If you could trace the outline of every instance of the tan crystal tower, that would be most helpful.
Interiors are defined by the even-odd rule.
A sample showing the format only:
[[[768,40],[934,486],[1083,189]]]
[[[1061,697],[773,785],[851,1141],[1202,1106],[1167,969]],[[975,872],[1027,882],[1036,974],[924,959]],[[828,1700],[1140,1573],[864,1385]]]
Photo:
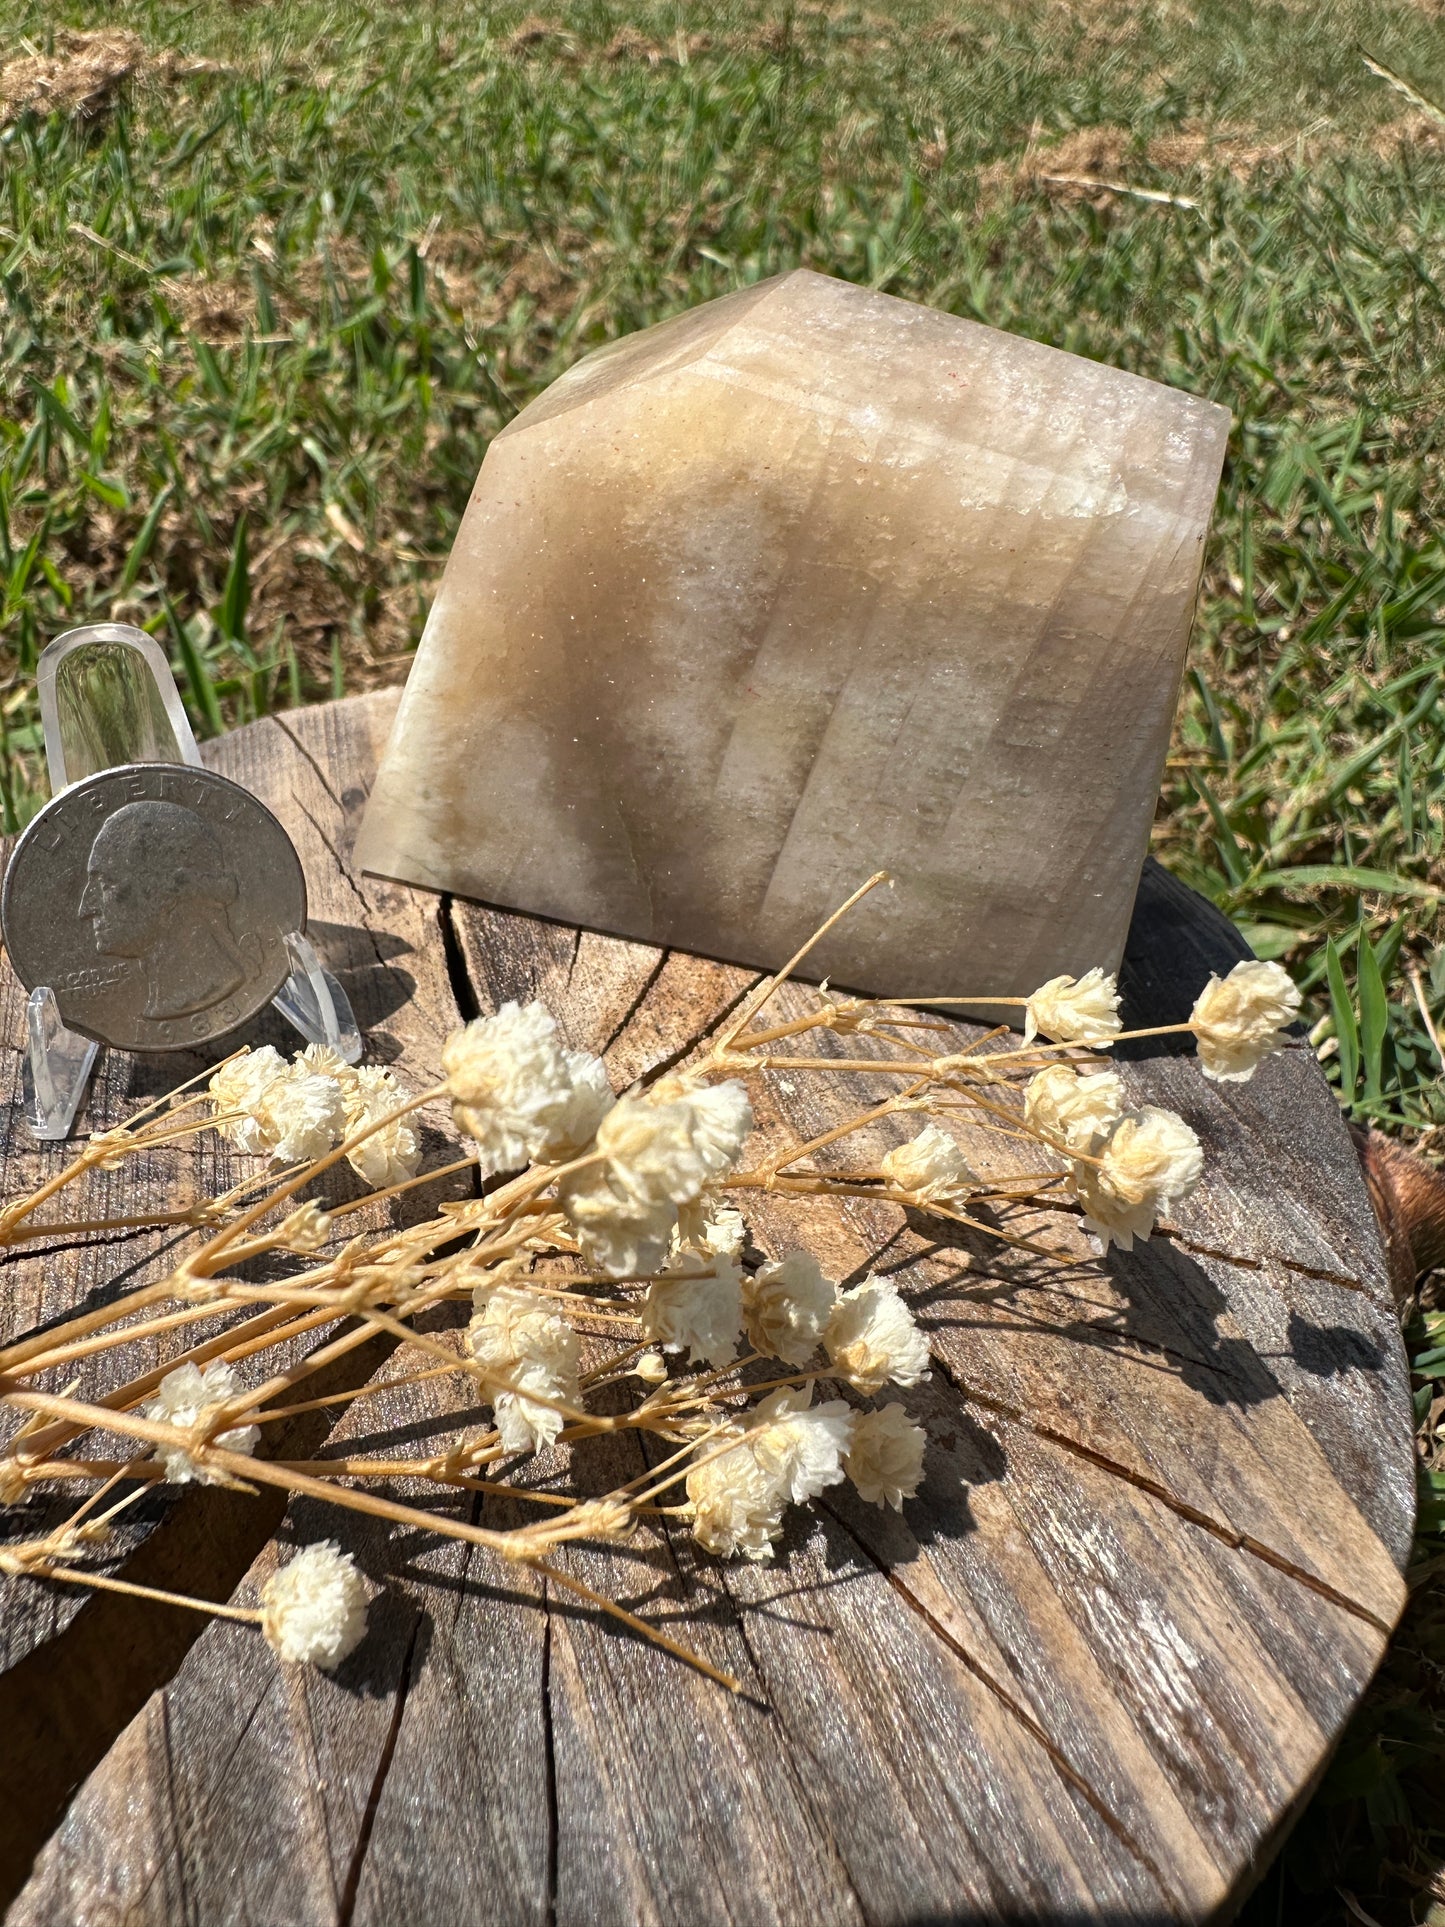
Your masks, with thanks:
[[[1055,973],[1118,964],[1147,843],[1230,417],[1224,409],[1137,376],[804,270],[712,302],[591,354],[521,413],[491,444],[433,606],[360,837],[367,870],[584,925],[766,967],[776,966],[872,871],[889,869],[897,888],[872,894],[809,960],[842,986],[905,995],[1024,993]]]

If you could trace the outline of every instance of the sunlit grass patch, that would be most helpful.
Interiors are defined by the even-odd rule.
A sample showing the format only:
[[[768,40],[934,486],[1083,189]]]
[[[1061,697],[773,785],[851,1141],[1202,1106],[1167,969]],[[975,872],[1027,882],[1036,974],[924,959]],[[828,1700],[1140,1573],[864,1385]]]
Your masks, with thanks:
[[[167,644],[201,730],[401,675],[488,438],[587,346],[799,261],[1204,391],[1232,407],[1237,423],[1159,838],[1160,854],[1305,978],[1332,1069],[1359,1114],[1424,1130],[1438,1120],[1437,1061],[1406,966],[1415,964],[1431,1011],[1445,992],[1433,950],[1445,816],[1437,703],[1445,561],[1437,530],[1445,129],[1367,69],[1356,41],[1427,92],[1445,77],[1445,54],[1419,8],[1211,7],[1204,26],[1162,8],[1017,6],[722,8],[702,28],[667,7],[596,5],[480,16],[458,5],[233,7],[76,7],[61,29],[47,7],[9,9],[24,85],[5,90],[0,275],[6,303],[0,481],[6,660],[0,805],[14,828],[42,793],[31,675],[37,650],[59,629],[104,614],[139,621]],[[1371,997],[1373,963],[1389,987],[1383,1029]],[[36,62],[50,75],[54,112],[34,99]],[[1336,939],[1336,992],[1329,997],[1325,937]]]

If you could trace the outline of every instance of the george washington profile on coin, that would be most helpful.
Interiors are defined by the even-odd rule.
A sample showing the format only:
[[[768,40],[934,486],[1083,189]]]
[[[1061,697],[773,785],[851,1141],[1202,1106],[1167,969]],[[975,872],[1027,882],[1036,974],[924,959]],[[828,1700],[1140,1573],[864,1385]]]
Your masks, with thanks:
[[[206,1009],[234,992],[244,982],[249,969],[230,916],[239,894],[238,880],[225,866],[219,839],[201,815],[179,804],[144,800],[126,805],[103,822],[90,851],[79,911],[92,921],[96,948],[102,955],[135,959],[145,990],[144,1018],[164,1019]]]
[[[105,1042],[132,1049],[169,1049],[208,1042],[247,1020],[275,994],[290,971],[285,936],[305,928],[305,887],[297,855],[283,827],[248,791],[208,771],[176,764],[125,765],[85,778],[52,800],[19,839],[6,874],[0,908],[10,959],[26,987],[50,986],[66,1026]]]

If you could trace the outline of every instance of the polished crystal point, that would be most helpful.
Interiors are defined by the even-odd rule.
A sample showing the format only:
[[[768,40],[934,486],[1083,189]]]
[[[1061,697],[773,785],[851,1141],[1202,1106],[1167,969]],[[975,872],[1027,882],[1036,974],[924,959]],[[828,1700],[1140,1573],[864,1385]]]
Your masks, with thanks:
[[[1229,420],[1225,409],[1139,377],[926,308],[801,270],[710,303],[592,353],[521,413],[490,446],[433,607],[362,831],[359,860],[377,873],[592,927],[773,968],[874,870],[893,875],[813,953],[808,969],[855,988],[915,996],[1019,993],[1060,972],[1117,964],[1149,835]]]

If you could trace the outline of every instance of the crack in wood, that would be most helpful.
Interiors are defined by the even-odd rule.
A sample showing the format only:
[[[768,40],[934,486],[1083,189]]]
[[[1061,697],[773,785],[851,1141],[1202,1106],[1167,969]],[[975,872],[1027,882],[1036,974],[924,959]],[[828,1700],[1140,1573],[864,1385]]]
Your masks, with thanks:
[[[1191,1504],[1158,1480],[1123,1464],[1097,1449],[1030,1418],[1023,1410],[982,1392],[957,1376],[935,1352],[932,1358],[949,1384],[962,1398],[1017,1425],[1034,1436],[1092,1464],[1112,1476],[1152,1496],[1175,1513],[1237,1551],[1244,1551],[1389,1637],[1394,1627],[1364,1605],[1264,1542]]]
[[[171,1740],[168,1693],[164,1690],[159,1694],[158,1711],[166,1769],[167,1798],[171,1814],[172,1831],[178,1836],[181,1832],[176,1807],[173,1773],[174,1754]],[[274,1678],[267,1681],[256,1696],[246,1717],[231,1743],[232,1756],[239,1752],[251,1727],[276,1685]],[[165,1861],[157,1855],[144,1880],[131,1911],[131,1918],[143,1918],[142,1906],[165,1867]],[[217,1797],[225,1797],[227,1790],[223,1785],[209,1791],[198,1812],[191,1817],[187,1831],[193,1834],[203,1833],[205,1824]]]
[[[194,1233],[196,1226],[166,1227],[168,1235],[156,1242],[150,1250],[138,1250],[133,1262],[107,1277],[103,1286],[94,1287],[82,1300],[57,1310],[50,1318],[23,1328],[0,1351],[0,1369],[12,1369],[25,1360],[25,1348],[71,1322],[76,1316],[118,1304],[125,1295],[124,1288],[135,1272],[151,1262],[160,1260]],[[130,1245],[153,1236],[155,1227],[132,1226],[111,1237],[99,1236],[60,1246],[26,1245],[10,1247],[7,1256],[44,1259],[76,1252]]]
[[[564,992],[570,992],[574,973],[580,951],[583,934],[581,926],[574,931],[572,950],[568,963],[567,974],[564,985]]]
[[[336,1927],[351,1927],[357,1901],[362,1871],[373,1833],[377,1812],[396,1749],[409,1692],[416,1648],[423,1617],[419,1611],[414,1618],[403,1662],[392,1714],[350,1859],[338,1906]]]
[[[1264,1272],[1273,1264],[1294,1274],[1328,1283],[1368,1296],[1378,1295],[1379,1289],[1349,1275],[1323,1268],[1314,1267],[1280,1253],[1248,1255],[1195,1242],[1176,1226],[1160,1219],[1154,1225],[1151,1235],[1158,1236],[1192,1254],[1215,1259],[1242,1269]],[[1050,1196],[1028,1200],[1028,1210],[1043,1209],[1082,1220],[1084,1210],[1080,1204],[1067,1198]]]
[[[332,859],[338,874],[362,910],[362,925],[371,939],[379,961],[383,961],[370,920],[374,913],[374,908],[356,881],[337,848],[309,807],[293,793],[292,801],[311,826],[317,837]]]
[[[551,1694],[551,1663],[554,1626],[547,1578],[543,1576],[541,1582],[541,1599],[544,1623],[541,1663],[541,1707],[544,1747],[544,1779],[547,1810],[544,1918],[548,1927],[556,1927],[558,1908],[558,1884],[560,1825],[553,1712]]]
[[[1370,1297],[1381,1295],[1380,1287],[1373,1287],[1365,1282],[1334,1271],[1310,1266],[1277,1253],[1267,1253],[1260,1256],[1248,1256],[1198,1243],[1169,1227],[1156,1224],[1155,1230],[1181,1248],[1195,1255],[1211,1258],[1241,1269],[1265,1272],[1272,1265],[1277,1265],[1295,1275],[1327,1283]]]
[[[649,1087],[670,1073],[690,1054],[719,1030],[763,980],[759,973],[705,1023],[689,1036],[684,1043],[647,1070],[639,1081],[645,1087]]]
[[[878,1927],[865,1903],[828,1819],[813,1797],[805,1775],[799,1772],[793,1750],[793,1735],[771,1696],[764,1703],[770,1716],[776,1719],[789,1744],[783,1758],[797,1800],[829,1847],[837,1869],[856,1907],[862,1927]],[[733,1608],[738,1631],[761,1692],[769,1692],[766,1672],[748,1629],[746,1611],[733,1592],[725,1567],[722,1574],[723,1590]]]
[[[904,1602],[959,1661],[990,1692],[1016,1722],[1040,1746],[1063,1781],[1084,1799],[1122,1846],[1153,1879],[1174,1918],[1183,1919],[1188,1911],[1183,1902],[1175,1895],[1160,1866],[1083,1774],[1074,1767],[1058,1743],[1052,1740],[1040,1723],[965,1646],[936,1618],[886,1561],[879,1557],[826,1500],[820,1497],[816,1503]]]
[[[344,815],[343,804],[320,763],[310,750],[286,722],[283,715],[274,712],[268,720],[287,738],[298,753],[311,768],[339,815]]]
[[[445,893],[438,899],[437,918],[448,980],[461,1023],[473,1021],[483,1013],[480,995],[469,974],[454,912],[454,897]]]
[[[665,949],[660,951],[656,961],[628,1006],[596,1053],[603,1059],[634,1018],[659,980],[666,966],[671,953]],[[568,980],[570,984],[571,968],[569,964]]]

